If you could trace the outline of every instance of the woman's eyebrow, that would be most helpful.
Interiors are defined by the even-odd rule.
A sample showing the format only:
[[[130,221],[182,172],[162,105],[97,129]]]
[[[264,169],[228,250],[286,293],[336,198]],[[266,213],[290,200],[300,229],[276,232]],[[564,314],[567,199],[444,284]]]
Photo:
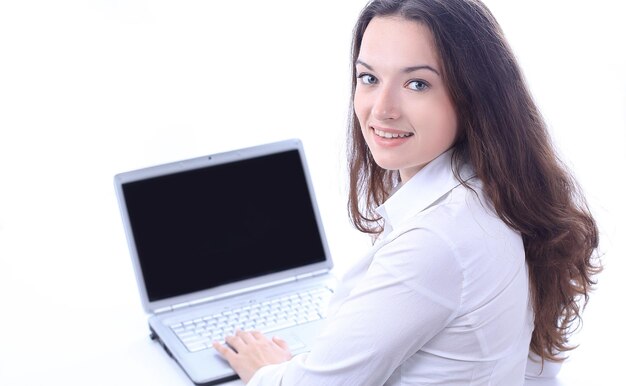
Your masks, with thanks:
[[[405,68],[403,71],[403,72],[408,73],[415,71],[424,69],[429,70],[435,73],[435,74],[440,75],[440,73],[434,68],[428,65],[417,65],[419,66],[414,66]]]
[[[415,71],[424,69],[427,70],[431,71],[440,76],[440,73],[434,68],[428,65],[416,65],[418,66],[413,66],[407,67],[402,70],[405,73],[409,73]],[[373,67],[363,61],[359,59],[355,60],[355,65],[359,64],[363,66],[372,71],[374,71]]]

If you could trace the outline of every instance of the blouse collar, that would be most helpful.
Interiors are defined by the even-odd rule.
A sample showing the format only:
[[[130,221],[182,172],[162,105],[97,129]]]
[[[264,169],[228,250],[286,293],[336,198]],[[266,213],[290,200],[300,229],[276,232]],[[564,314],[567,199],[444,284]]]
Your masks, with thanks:
[[[392,229],[430,206],[461,183],[454,175],[452,167],[452,148],[430,162],[411,178],[396,189],[391,196],[380,206],[375,210],[381,215],[385,222],[385,234],[389,233]],[[476,175],[473,169],[467,164],[460,168],[460,177],[465,182]]]

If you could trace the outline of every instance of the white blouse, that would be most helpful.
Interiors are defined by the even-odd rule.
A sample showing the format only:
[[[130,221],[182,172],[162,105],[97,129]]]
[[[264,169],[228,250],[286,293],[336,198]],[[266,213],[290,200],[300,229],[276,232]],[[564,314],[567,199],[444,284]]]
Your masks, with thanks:
[[[260,368],[248,385],[338,385],[394,385],[504,385],[508,386],[523,385],[533,325],[533,316],[523,244],[520,234],[508,227],[494,212],[471,168],[462,168],[461,175],[474,190],[466,188],[454,177],[451,166],[451,152],[447,151],[430,163],[403,185],[377,211],[385,220],[385,229],[369,253],[356,263],[344,276],[330,305],[326,328],[308,353],[301,354],[284,363]]]

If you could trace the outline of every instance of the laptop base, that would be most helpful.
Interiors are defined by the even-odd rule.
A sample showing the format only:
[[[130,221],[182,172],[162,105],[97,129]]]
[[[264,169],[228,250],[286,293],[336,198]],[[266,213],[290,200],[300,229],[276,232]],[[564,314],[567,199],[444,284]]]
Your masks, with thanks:
[[[167,354],[173,360],[179,365],[180,365],[176,359],[171,352],[151,326],[149,326],[150,332],[149,336],[151,340],[155,341],[160,344],[160,345]],[[196,382],[192,381],[196,386],[209,386],[216,385],[228,382],[235,380],[240,379],[238,375],[234,374],[236,375],[229,376],[219,379],[203,383]]]

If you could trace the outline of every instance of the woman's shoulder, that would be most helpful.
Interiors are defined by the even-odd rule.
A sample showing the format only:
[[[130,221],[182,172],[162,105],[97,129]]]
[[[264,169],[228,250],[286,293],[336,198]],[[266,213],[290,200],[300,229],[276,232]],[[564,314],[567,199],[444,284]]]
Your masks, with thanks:
[[[420,228],[427,228],[436,233],[448,234],[461,231],[466,233],[471,229],[479,231],[489,232],[494,228],[508,228],[504,222],[500,219],[495,211],[491,202],[483,191],[483,183],[477,178],[473,178],[456,186],[424,210],[408,220],[405,225],[405,229]]]
[[[521,236],[518,232],[511,228],[498,216],[489,200],[484,193],[481,181],[475,178],[464,184],[460,184],[428,208],[409,219],[398,233],[421,232],[423,237],[435,237],[442,240],[447,245],[448,249],[461,256],[463,265],[470,264],[475,260],[481,262],[505,259],[511,259],[518,263],[524,262],[524,249]]]

